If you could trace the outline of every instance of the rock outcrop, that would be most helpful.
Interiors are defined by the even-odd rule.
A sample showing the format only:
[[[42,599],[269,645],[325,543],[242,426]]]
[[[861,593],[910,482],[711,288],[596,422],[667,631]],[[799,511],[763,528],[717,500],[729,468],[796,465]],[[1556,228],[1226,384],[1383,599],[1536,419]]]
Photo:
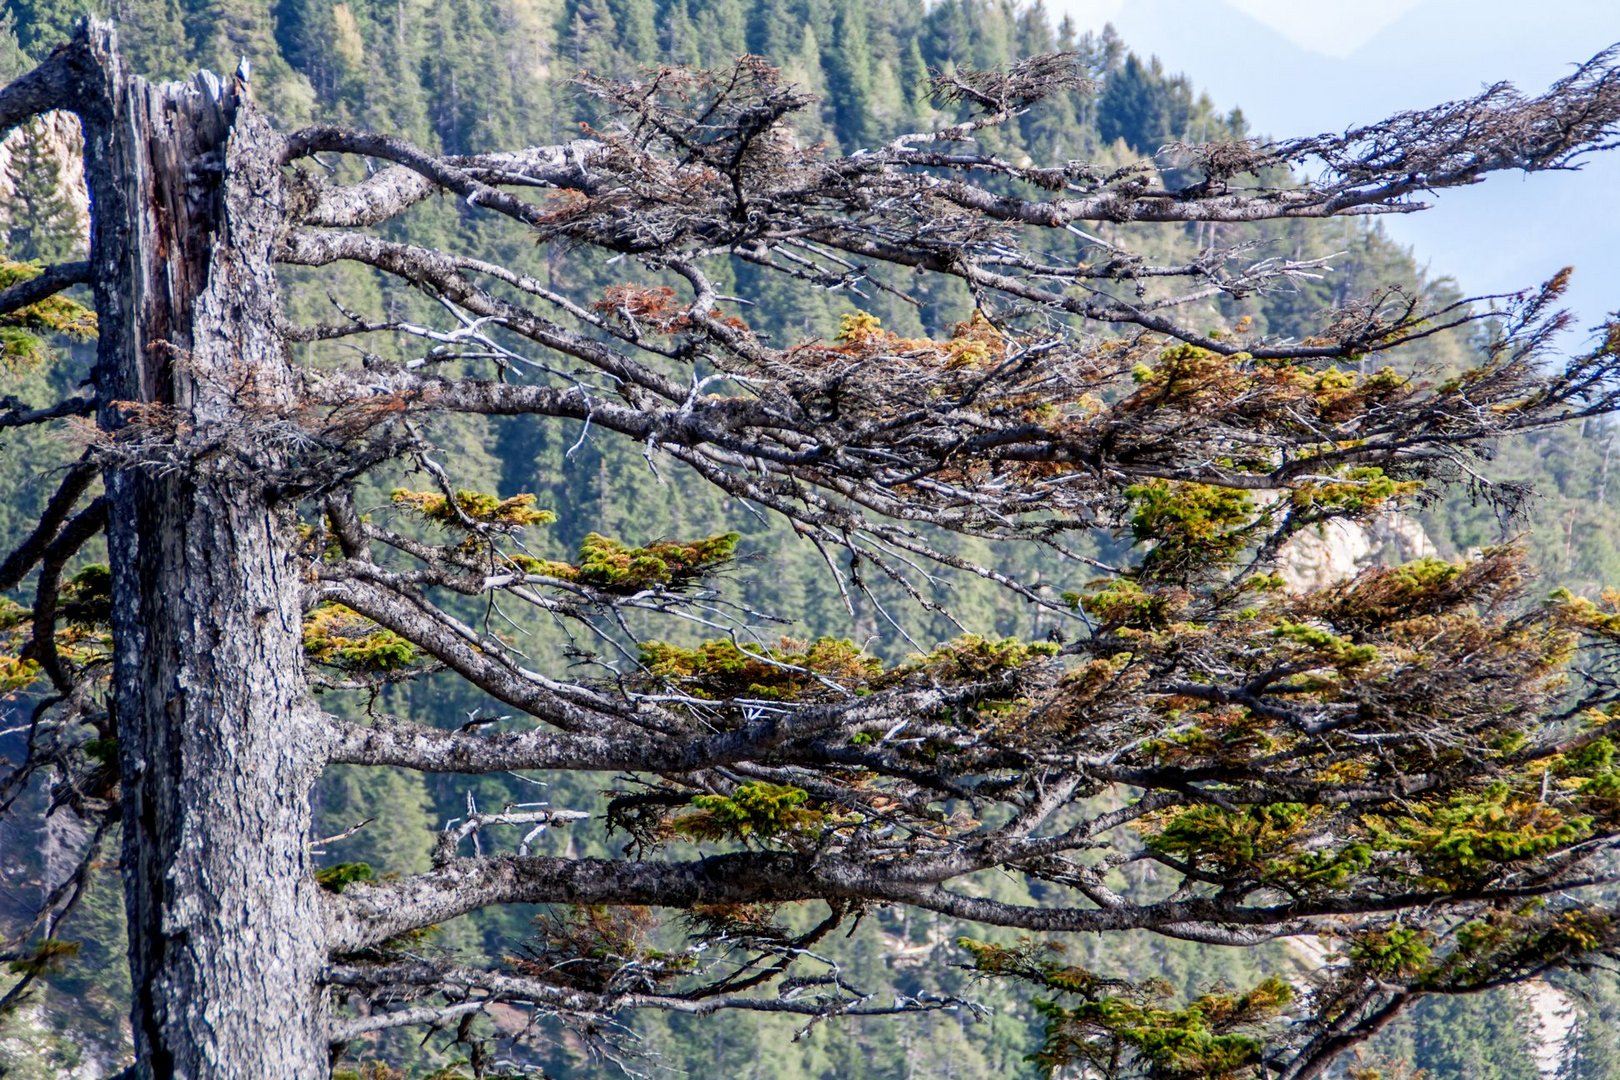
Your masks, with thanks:
[[[1278,560],[1278,571],[1290,592],[1305,592],[1339,583],[1370,567],[1384,565],[1394,565],[1438,554],[1438,550],[1419,523],[1407,514],[1391,511],[1366,524],[1336,519],[1314,530],[1308,530],[1295,536],[1285,545]]]
[[[0,140],[0,227],[10,226],[7,208],[13,205],[16,193],[18,158],[23,147],[31,140],[35,140],[35,150],[55,165],[65,199],[73,215],[81,256],[88,250],[89,228],[89,197],[84,178],[83,155],[83,137],[78,119],[70,112],[57,111],[44,114],[35,122],[15,128]]]
[[[1437,555],[1438,550],[1419,522],[1404,513],[1389,512],[1366,524],[1338,520],[1291,538],[1279,554],[1277,570],[1290,592],[1304,592],[1337,584],[1370,567],[1392,565]],[[1541,1077],[1553,1080],[1561,1074],[1575,1045],[1578,1010],[1570,995],[1538,979],[1514,988],[1525,1008],[1531,1052]],[[1331,962],[1331,951],[1319,937],[1289,938],[1290,950],[1309,968]]]

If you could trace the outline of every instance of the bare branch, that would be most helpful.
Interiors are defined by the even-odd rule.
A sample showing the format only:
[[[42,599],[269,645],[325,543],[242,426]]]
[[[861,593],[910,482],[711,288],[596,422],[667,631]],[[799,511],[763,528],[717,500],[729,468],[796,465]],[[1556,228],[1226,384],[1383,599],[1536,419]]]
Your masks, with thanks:
[[[87,283],[90,279],[90,264],[82,261],[50,266],[38,274],[0,291],[0,316],[7,315],[42,301],[73,285]]]
[[[40,519],[31,533],[0,565],[0,589],[8,590],[16,587],[41,559],[50,545],[56,540],[58,533],[80,499],[96,480],[96,470],[84,460],[69,469],[61,484],[41,512]]]
[[[75,109],[88,103],[78,94],[80,74],[78,68],[86,59],[82,33],[70,44],[59,47],[32,71],[19,77],[0,89],[0,135],[3,135],[30,118],[56,109]]]
[[[54,405],[36,409],[31,409],[12,399],[0,400],[0,404],[11,403],[6,411],[0,414],[0,429],[31,426],[53,420],[91,415],[95,410],[94,398],[82,397],[67,398]]]

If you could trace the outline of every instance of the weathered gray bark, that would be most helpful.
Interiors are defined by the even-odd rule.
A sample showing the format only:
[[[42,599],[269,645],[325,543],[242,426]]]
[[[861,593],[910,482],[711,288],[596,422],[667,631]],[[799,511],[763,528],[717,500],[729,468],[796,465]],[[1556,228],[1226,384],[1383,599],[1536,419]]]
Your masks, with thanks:
[[[290,551],[290,522],[263,481],[277,461],[270,440],[253,436],[255,424],[292,400],[292,373],[275,331],[279,301],[270,258],[282,219],[279,140],[236,90],[205,73],[188,83],[154,86],[127,75],[108,29],[93,26],[80,60],[89,180],[94,199],[92,254],[101,337],[97,377],[102,431],[123,431],[108,455],[109,544],[114,575],[115,693],[123,774],[124,871],[130,935],[137,1076],[199,1078],[310,1078],[327,1071],[325,1016],[316,981],[325,956],[323,923],[306,844],[320,746],[301,675],[299,581]]]
[[[998,541],[1061,538],[1061,528],[1132,527],[1135,483],[1306,493],[1307,516],[1260,514],[1229,537],[1270,545],[1329,514],[1323,481],[1366,467],[1385,479],[1443,480],[1496,437],[1615,409],[1620,362],[1608,347],[1540,373],[1561,278],[1511,306],[1485,363],[1443,387],[1362,384],[1352,405],[1325,400],[1264,361],[1359,360],[1485,317],[1460,302],[1429,313],[1395,291],[1334,316],[1328,335],[1292,342],[1194,333],[1171,309],[1296,280],[1320,264],[1248,259],[1246,246],[1211,247],[1183,266],[1153,266],[1110,244],[1108,260],[1061,265],[1011,242],[999,224],[1063,229],[1076,220],[1233,221],[1408,210],[1413,193],[1470,183],[1492,168],[1561,169],[1620,133],[1620,67],[1605,53],[1537,100],[1504,89],[1332,138],[1208,147],[1204,181],[1167,191],[1147,172],[1020,168],[960,146],[965,135],[1078,78],[1071,60],[1037,57],[1003,75],[955,76],[954,92],[993,114],[843,159],[797,149],[770,128],[808,102],[750,61],[699,117],[643,91],[606,90],[641,135],[500,155],[441,159],[392,138],[317,127],[281,139],[217,78],[155,88],[126,74],[109,30],[94,26],[0,93],[0,128],[56,107],[82,116],[95,210],[92,258],[0,291],[0,314],[93,279],[103,335],[95,398],[100,441],[0,570],[6,588],[39,569],[28,649],[64,696],[99,694],[52,634],[61,575],[84,540],[106,522],[114,567],[115,674],[138,1076],[258,1079],[325,1075],[327,1038],[468,1015],[470,989],[597,1021],[624,1007],[761,1007],[855,1014],[852,997],[745,998],[862,903],[900,904],[964,920],[1051,933],[1147,929],[1167,937],[1245,946],[1331,924],[1344,936],[1412,911],[1438,942],[1455,922],[1560,892],[1581,916],[1588,862],[1620,829],[1565,790],[1558,805],[1604,823],[1585,836],[1475,876],[1395,843],[1316,871],[1230,866],[1216,854],[1136,848],[1181,880],[1162,900],[1118,894],[1084,853],[1155,812],[1300,803],[1331,809],[1287,839],[1290,851],[1326,856],[1356,830],[1382,836],[1388,808],[1522,780],[1617,726],[1569,735],[1567,717],[1613,704],[1612,681],[1592,675],[1581,705],[1548,716],[1551,662],[1521,648],[1527,632],[1561,641],[1567,614],[1496,620],[1520,578],[1513,556],[1488,555],[1472,583],[1428,596],[1420,618],[1457,620],[1438,637],[1386,604],[1351,605],[1350,633],[1380,658],[1350,674],[1336,652],[1307,652],[1288,627],[1328,601],[1257,600],[1258,625],[1226,618],[1228,553],[1096,569],[1192,620],[1139,656],[1136,614],[1063,650],[1115,672],[1077,694],[1053,663],[924,663],[871,679],[802,669],[829,690],[770,703],[706,689],[565,681],[534,672],[514,649],[434,605],[432,592],[515,599],[588,624],[630,607],[677,613],[686,576],[629,595],[582,572],[552,579],[506,553],[508,527],[457,512],[471,543],[442,548],[360,520],[344,487],[371,465],[420,450],[405,417],[425,412],[569,418],[668,454],[732,496],[780,513],[823,551],[841,550],[906,586],[928,561],[980,576],[1055,611],[1066,608],[1042,586],[931,545],[922,526]],[[334,761],[477,773],[517,768],[636,770],[661,777],[625,824],[649,847],[706,795],[758,783],[790,785],[834,813],[774,835],[735,830],[740,849],[686,861],[491,855],[455,858],[456,843],[486,826],[561,822],[557,811],[469,815],[440,839],[431,871],[320,896],[309,873],[309,793],[323,755]],[[791,942],[770,936],[734,971],[730,927],[705,932],[718,981],[665,995],[581,997],[499,974],[342,964],[342,953],[494,904],[697,905],[828,900],[829,919]],[[827,286],[853,284],[867,261],[954,277],[1023,311],[1136,325],[1232,358],[1191,379],[1164,360],[1160,390],[1127,379],[1132,356],[1017,313],[993,370],[938,349],[783,350],[721,313],[705,262],[723,252]],[[312,267],[348,262],[387,274],[471,315],[454,334],[397,322],[291,328],[293,341],[393,331],[446,343],[496,326],[603,377],[507,383],[454,376],[434,358],[293,374],[280,340],[273,258]],[[342,603],[542,726],[519,732],[328,724],[309,704],[301,672],[300,600]],[[438,189],[522,223],[541,239],[664,266],[691,287],[678,317],[646,323],[627,299],[587,307],[508,267],[346,230],[383,221]],[[1303,1077],[1385,1020],[1413,992],[1372,971],[1349,975],[1288,1072]],[[1416,992],[1472,992],[1620,948],[1598,905],[1590,944],[1542,919],[1555,951],[1448,967],[1449,988],[1423,972]],[[1259,749],[1155,750],[1177,697],[1241,711]],[[295,563],[283,490],[331,494],[326,515],[342,556]],[[320,150],[395,162],[349,190],[303,175],[289,200],[280,170]],[[987,870],[1078,890],[1075,906],[1007,904],[952,885]],[[321,978],[399,1010],[326,1024]],[[88,413],[90,398],[6,409],[0,429]],[[1317,184],[1270,187],[1259,173],[1307,157],[1327,166]],[[669,363],[721,371],[750,392],[708,394]],[[1162,298],[1119,299],[1107,288],[1152,278],[1184,282]],[[1523,748],[1497,757],[1449,754],[1502,732]],[[978,182],[999,175],[1052,197],[1011,198]],[[551,203],[510,193],[537,185],[586,193]],[[1322,687],[1257,672],[1332,670]],[[108,493],[78,511],[96,468]],[[80,746],[22,769],[24,780]],[[975,819],[937,812],[958,798]],[[1082,813],[1110,790],[1115,809]]]

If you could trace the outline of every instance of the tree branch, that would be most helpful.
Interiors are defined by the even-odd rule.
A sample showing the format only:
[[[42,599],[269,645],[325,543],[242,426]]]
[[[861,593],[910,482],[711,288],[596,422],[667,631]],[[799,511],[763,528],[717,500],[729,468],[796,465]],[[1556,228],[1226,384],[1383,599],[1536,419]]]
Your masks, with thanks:
[[[475,993],[485,995],[472,1000],[379,1013],[333,1024],[332,1042],[343,1042],[370,1031],[432,1023],[482,1010],[495,1002],[526,1004],[553,1013],[576,1016],[610,1017],[626,1011],[645,1009],[699,1016],[734,1010],[816,1017],[882,1016],[977,1007],[962,999],[938,996],[904,997],[895,994],[893,1004],[874,1004],[868,995],[799,993],[792,996],[767,997],[733,994],[694,998],[678,994],[630,993],[597,994],[548,983],[537,978],[461,967],[444,967],[423,963],[401,963],[381,966],[334,964],[326,971],[327,984],[363,990],[406,988],[417,993],[446,993],[458,997]]]
[[[31,410],[11,398],[12,406],[0,415],[0,429],[31,426],[57,419],[92,415],[95,411],[96,403],[93,397],[75,397],[65,399],[54,405]]]
[[[284,161],[288,163],[322,152],[352,153],[397,162],[396,166],[377,171],[358,184],[338,189],[323,185],[314,189],[315,202],[303,211],[302,220],[309,225],[340,227],[371,226],[388,220],[438,190],[450,190],[476,204],[488,205],[516,216],[544,211],[495,190],[498,186],[587,189],[592,182],[586,166],[601,147],[588,140],[508,152],[463,156],[435,157],[394,136],[348,130],[334,126],[316,126],[293,133],[285,143]]]
[[[42,62],[30,72],[17,78],[0,89],[0,137],[31,117],[57,109],[78,109],[86,104],[77,92],[81,77],[76,66],[87,59],[86,32],[82,24],[71,42],[57,48]]]
[[[818,741],[838,732],[893,725],[898,720],[936,713],[980,693],[978,686],[884,691],[841,702],[804,705],[798,708],[766,711],[732,730],[672,737],[644,729],[537,731],[505,733],[450,731],[388,717],[376,717],[368,727],[329,717],[334,738],[326,760],[333,764],[386,765],[426,771],[477,774],[514,770],[547,770],[685,773],[753,759],[783,762],[824,760],[830,749]],[[748,711],[723,699],[705,703],[715,710]],[[869,755],[855,754],[851,763],[882,769]],[[618,720],[630,716],[633,706],[627,702]]]
[[[610,860],[503,856],[451,860],[428,872],[388,882],[355,884],[328,901],[328,932],[334,956],[357,951],[410,931],[496,904],[525,903],[636,905],[689,908],[696,904],[732,904],[868,898],[901,903],[977,923],[1042,932],[1081,933],[1145,929],[1173,937],[1223,944],[1247,944],[1311,931],[1311,920],[1349,915],[1384,913],[1435,905],[1453,907],[1473,903],[1517,902],[1605,883],[1605,879],[1542,881],[1524,885],[1403,893],[1343,892],[1250,907],[1239,894],[1093,908],[1018,905],[946,890],[935,883],[985,866],[964,868],[958,859],[935,860],[919,855],[903,863],[785,852],[733,852],[685,862],[630,862]]]
[[[15,588],[39,561],[82,496],[97,479],[98,469],[82,459],[69,469],[62,483],[41,512],[35,527],[17,548],[0,565],[0,592]]]
[[[39,302],[73,285],[85,283],[90,280],[90,265],[87,261],[51,265],[35,276],[19,282],[0,292],[0,316],[6,315]]]

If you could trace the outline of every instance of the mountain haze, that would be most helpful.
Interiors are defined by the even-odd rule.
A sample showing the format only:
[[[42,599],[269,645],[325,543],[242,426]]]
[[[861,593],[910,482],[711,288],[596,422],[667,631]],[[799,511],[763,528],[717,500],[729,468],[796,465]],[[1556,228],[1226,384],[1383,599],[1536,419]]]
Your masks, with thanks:
[[[761,54],[821,97],[799,124],[798,138],[851,149],[950,117],[920,89],[930,68],[993,66],[1053,49],[1077,49],[1099,81],[1097,93],[1064,95],[986,142],[1042,160],[1087,158],[1109,167],[1136,161],[1189,134],[1217,139],[1259,131],[1294,135],[1474,91],[1477,78],[1424,68],[1442,34],[1457,55],[1477,50],[1534,89],[1560,72],[1542,56],[1511,56],[1490,37],[1547,17],[1545,5],[1487,21],[1433,0],[1408,12],[1342,61],[1309,51],[1228,3],[1140,0],[1119,10],[1116,36],[1064,31],[1064,0],[1029,6],[994,0],[454,0],[95,0],[91,10],[119,17],[132,53],[153,75],[176,76],[202,65],[229,71],[242,53],[252,57],[256,94],[288,124],[320,119],[394,132],[448,152],[565,140],[601,115],[568,81],[578,69],[622,77],[665,62],[720,66],[745,51]],[[1620,160],[1604,160],[1573,176],[1502,178],[1480,190],[1447,195],[1428,222],[1279,224],[1254,233],[1269,248],[1308,258],[1343,252],[1324,281],[1199,312],[1213,326],[1247,316],[1278,337],[1310,334],[1314,312],[1398,282],[1435,301],[1473,290],[1528,286],[1571,260],[1585,271],[1572,296],[1588,324],[1620,298],[1620,219],[1596,192],[1620,190]],[[796,1042],[792,1024],[775,1018],[637,1018],[633,1023],[655,1075],[793,1080],[1032,1077],[1041,1026],[1026,997],[971,982],[947,921],[875,910],[832,950],[853,982],[919,992],[981,993],[991,1013],[825,1024]],[[791,615],[793,635],[837,634],[894,656],[908,649],[871,605],[847,613],[817,554],[698,483],[652,474],[639,454],[556,429],[501,427],[493,439],[448,422],[434,436],[467,477],[492,492],[533,492],[560,515],[536,553],[565,558],[593,531],[638,542],[738,529],[745,555],[734,585],[750,602]],[[1596,423],[1503,448],[1494,477],[1535,483],[1545,496],[1512,522],[1461,496],[1422,515],[1434,542],[1449,555],[1520,535],[1550,579],[1584,593],[1620,579],[1620,483],[1612,427]],[[76,925],[82,952],[25,1011],[0,1019],[0,1074],[20,1080],[103,1075],[120,1057],[121,901],[111,879],[98,881]],[[335,769],[323,788],[323,826],[334,835],[369,817],[373,823],[328,848],[326,859],[398,874],[425,867],[436,830],[468,808],[535,798],[533,786],[510,778],[464,779]],[[1367,1055],[1444,1078],[1528,1080],[1539,1077],[1522,1000],[1501,994],[1426,1003],[1389,1031]],[[973,314],[966,290],[893,281],[894,293],[792,292],[739,265],[727,286],[761,299],[748,320],[786,341],[835,337],[843,317],[865,309],[901,332],[939,332]],[[1264,969],[1298,970],[1287,949],[1223,951],[1134,934],[1069,944],[1076,962],[1137,976],[1162,975],[1181,992],[1251,982]],[[583,259],[495,236],[468,208],[445,198],[424,204],[399,233],[521,268],[588,305],[608,279]],[[1579,983],[1588,994],[1563,1080],[1620,1080],[1620,1051],[1608,1026],[1620,1013],[1620,993],[1604,978]],[[15,0],[0,21],[0,82],[57,41],[85,5],[75,0]],[[0,489],[17,495],[0,513],[0,548],[14,544],[63,449],[0,442]],[[424,1076],[462,1064],[440,1038],[387,1037],[352,1049],[349,1077]],[[954,582],[947,599],[972,630],[1042,636],[1054,627],[980,581]],[[533,931],[528,911],[461,919],[438,934],[434,949],[500,956]],[[512,1052],[560,1079],[613,1075],[568,1032],[542,1023],[538,1038]],[[464,686],[447,682],[381,696],[390,712],[449,723],[489,704]],[[554,805],[597,808],[613,777],[547,777],[543,797]],[[0,865],[20,869],[5,881],[37,883],[46,873],[28,835],[0,835]],[[325,279],[294,278],[288,312],[306,323],[331,318]],[[1436,373],[1458,364],[1478,343],[1456,335],[1434,341],[1406,359]],[[584,855],[624,843],[594,823],[537,842]],[[9,255],[65,241],[54,218],[11,231]],[[1209,237],[1195,227],[1152,230],[1156,253],[1186,256]],[[572,641],[542,624],[523,626],[539,655],[567,658]],[[910,609],[901,618],[921,638],[953,632],[934,612]],[[336,271],[379,311],[392,302],[361,270]],[[50,376],[22,371],[11,392],[45,400]],[[1099,535],[1087,550],[1106,554],[1128,541]],[[1597,32],[1605,20],[1589,10],[1578,35]],[[387,514],[387,486],[379,483],[373,502]],[[1044,573],[1084,576],[1072,566],[1040,567]]]

